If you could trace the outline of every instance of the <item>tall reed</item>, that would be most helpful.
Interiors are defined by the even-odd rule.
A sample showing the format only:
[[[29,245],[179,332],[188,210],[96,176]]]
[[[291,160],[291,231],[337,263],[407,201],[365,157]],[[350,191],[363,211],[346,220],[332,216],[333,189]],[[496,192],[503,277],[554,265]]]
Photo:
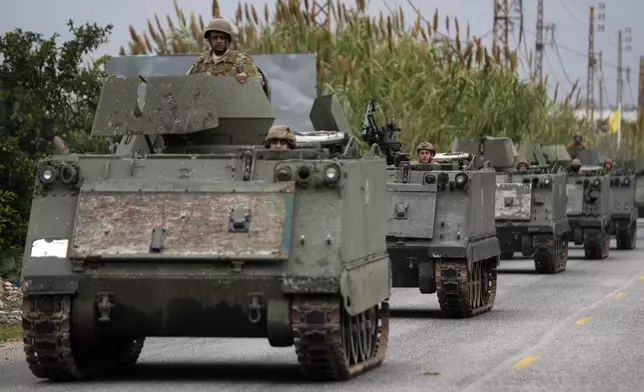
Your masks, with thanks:
[[[332,5],[328,23],[317,23],[311,0],[277,0],[273,12],[266,6],[260,11],[253,6],[239,2],[233,20],[239,29],[233,46],[253,53],[317,52],[318,86],[319,93],[337,92],[354,129],[359,130],[367,98],[378,98],[381,116],[395,117],[403,130],[399,138],[410,148],[423,140],[430,140],[442,150],[447,149],[454,135],[465,138],[482,135],[509,136],[516,141],[540,141],[550,143],[568,143],[573,132],[586,130],[586,124],[575,120],[571,104],[577,96],[576,85],[566,96],[563,105],[549,97],[543,86],[521,82],[517,73],[518,53],[508,48],[492,50],[471,34],[469,24],[463,29],[459,19],[440,15],[437,9],[428,21],[419,14],[409,18],[400,8],[387,15],[372,16],[367,13],[365,0],[357,0],[355,6],[351,7],[338,0]],[[147,31],[139,33],[130,25],[131,40],[127,49],[121,48],[121,54],[150,54],[195,53],[208,49],[202,32],[209,19],[222,16],[217,0],[212,2],[212,15],[205,18],[191,13],[188,17],[175,0],[175,20],[167,14],[165,27],[157,14],[147,24]],[[406,27],[405,20],[414,20],[411,28]]]

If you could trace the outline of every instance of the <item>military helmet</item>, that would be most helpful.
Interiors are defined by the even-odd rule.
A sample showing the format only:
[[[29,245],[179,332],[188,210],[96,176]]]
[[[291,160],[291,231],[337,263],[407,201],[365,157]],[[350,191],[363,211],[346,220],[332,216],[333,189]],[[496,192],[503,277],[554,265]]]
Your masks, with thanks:
[[[583,136],[582,132],[579,132],[579,131],[574,134],[573,138],[580,138],[578,139],[583,140]]]
[[[517,163],[516,167],[518,168],[519,166],[523,164],[529,167],[530,166],[529,162],[525,159],[520,159]]]
[[[275,125],[270,128],[264,141],[264,145],[268,148],[271,142],[277,140],[284,140],[289,144],[291,148],[295,148],[296,141],[296,137],[288,125]]]
[[[572,166],[582,166],[582,164],[580,160],[576,158],[572,160],[571,165]]]
[[[417,150],[417,152],[420,152],[422,150],[428,150],[432,152],[434,152],[436,151],[434,147],[431,143],[427,142],[422,142],[418,145]]]
[[[232,40],[233,34],[233,27],[229,22],[224,19],[220,18],[215,18],[209,22],[204,31],[204,38],[207,39],[210,33],[216,31],[225,33],[229,35]]]

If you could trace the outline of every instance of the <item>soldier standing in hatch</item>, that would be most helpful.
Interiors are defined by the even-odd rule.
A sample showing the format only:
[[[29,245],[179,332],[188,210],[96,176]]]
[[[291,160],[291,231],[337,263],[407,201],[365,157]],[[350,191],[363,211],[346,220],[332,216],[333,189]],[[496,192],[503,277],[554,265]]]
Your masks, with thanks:
[[[263,86],[264,81],[257,67],[250,56],[243,52],[232,50],[229,48],[233,37],[233,29],[231,24],[225,20],[220,18],[215,18],[207,26],[204,32],[204,38],[209,42],[211,49],[200,56],[186,73],[188,75],[200,73],[206,73],[213,76],[235,76],[240,83],[244,83],[250,76],[259,78]]]
[[[573,149],[588,150],[587,146],[583,142],[583,135],[579,132],[578,132],[574,135],[572,143],[568,145],[568,149]]]
[[[582,165],[581,161],[578,159],[573,159],[570,165],[569,170],[569,171],[574,172],[579,172],[580,169]]]
[[[529,168],[529,164],[527,160],[523,159],[520,159],[516,167],[518,171],[522,171],[520,172],[527,171]]]
[[[610,172],[613,170],[614,166],[611,160],[610,159],[606,159],[603,165],[604,169],[608,172]]]
[[[417,149],[418,157],[418,161],[413,161],[412,164],[422,163],[425,164],[432,163],[433,158],[436,154],[436,149],[431,143],[427,142],[423,142],[418,145]]]
[[[295,149],[296,141],[295,135],[292,131],[289,126],[283,125],[275,125],[270,128],[264,141],[264,147],[271,149]]]

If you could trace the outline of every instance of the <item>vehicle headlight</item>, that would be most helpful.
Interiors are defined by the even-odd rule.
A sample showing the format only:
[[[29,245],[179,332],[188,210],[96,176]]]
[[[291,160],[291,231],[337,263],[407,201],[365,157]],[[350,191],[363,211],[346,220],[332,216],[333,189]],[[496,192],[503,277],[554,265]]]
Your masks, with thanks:
[[[77,168],[70,164],[65,164],[62,168],[60,173],[61,181],[66,184],[69,185],[73,184],[77,182],[79,178],[79,174]]]
[[[330,183],[334,183],[338,181],[340,177],[341,172],[339,167],[337,165],[331,164],[333,165],[328,165],[325,169],[324,174],[325,182]]]
[[[601,183],[601,180],[599,179],[595,179],[593,182],[593,186],[596,187],[600,187]]]
[[[548,176],[548,177],[545,178],[543,182],[546,185],[550,185],[552,182],[552,178]]]
[[[468,178],[466,174],[464,173],[460,173],[455,176],[455,183],[458,188],[462,189],[465,185],[467,182]]]
[[[40,168],[38,175],[38,177],[41,183],[48,185],[53,183],[56,179],[58,174],[56,168],[50,165],[45,165]]]
[[[276,172],[276,179],[279,181],[290,181],[292,178],[292,172],[290,167],[286,166],[279,168]]]

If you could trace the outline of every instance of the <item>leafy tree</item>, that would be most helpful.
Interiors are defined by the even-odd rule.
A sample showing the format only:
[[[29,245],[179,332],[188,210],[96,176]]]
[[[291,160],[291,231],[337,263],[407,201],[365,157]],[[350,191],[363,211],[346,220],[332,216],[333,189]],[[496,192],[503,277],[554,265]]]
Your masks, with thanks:
[[[2,270],[2,265],[14,264],[15,260],[8,261],[9,255],[19,255],[25,239],[35,171],[38,160],[51,152],[53,136],[57,135],[66,140],[72,152],[79,153],[105,151],[106,147],[102,140],[90,140],[89,136],[104,76],[103,66],[107,56],[85,65],[85,57],[107,41],[113,26],[100,27],[95,24],[87,24],[76,27],[70,19],[67,25],[74,38],[59,45],[57,33],[46,39],[38,33],[16,29],[0,36],[0,137],[0,274],[9,272]]]

